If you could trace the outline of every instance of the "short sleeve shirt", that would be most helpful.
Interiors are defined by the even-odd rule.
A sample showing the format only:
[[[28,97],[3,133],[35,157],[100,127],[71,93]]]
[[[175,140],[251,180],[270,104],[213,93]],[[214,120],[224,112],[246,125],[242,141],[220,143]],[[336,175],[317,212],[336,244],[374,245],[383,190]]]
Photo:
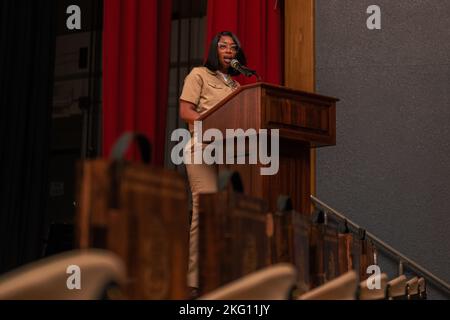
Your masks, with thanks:
[[[201,114],[210,109],[223,99],[234,91],[232,88],[225,84],[216,74],[216,72],[212,71],[205,67],[197,67],[192,69],[192,70],[185,79],[182,92],[180,99],[194,104],[197,108],[195,110]],[[240,85],[236,82],[238,86]]]

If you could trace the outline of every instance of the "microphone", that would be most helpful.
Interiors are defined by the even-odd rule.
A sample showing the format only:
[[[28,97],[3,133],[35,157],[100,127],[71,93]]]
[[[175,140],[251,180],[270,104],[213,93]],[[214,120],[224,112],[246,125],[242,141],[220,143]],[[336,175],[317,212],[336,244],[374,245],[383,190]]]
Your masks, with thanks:
[[[230,63],[231,67],[238,71],[242,74],[248,77],[250,77],[257,74],[256,71],[250,69],[246,67],[241,65],[239,61],[236,59],[232,59]]]

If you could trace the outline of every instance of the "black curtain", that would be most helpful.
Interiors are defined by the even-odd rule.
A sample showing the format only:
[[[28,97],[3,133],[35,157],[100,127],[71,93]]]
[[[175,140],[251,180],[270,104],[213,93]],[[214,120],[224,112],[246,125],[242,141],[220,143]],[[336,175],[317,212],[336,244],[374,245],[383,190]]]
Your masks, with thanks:
[[[49,157],[53,78],[56,25],[55,20],[55,0],[0,0],[0,7],[0,214],[0,272],[4,272],[41,257],[43,245],[48,189],[48,163]]]

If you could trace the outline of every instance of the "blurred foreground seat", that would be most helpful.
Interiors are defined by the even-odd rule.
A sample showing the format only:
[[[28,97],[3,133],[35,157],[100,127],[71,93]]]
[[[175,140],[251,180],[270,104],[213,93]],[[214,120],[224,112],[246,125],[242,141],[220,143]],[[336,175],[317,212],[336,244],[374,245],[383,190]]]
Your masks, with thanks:
[[[252,273],[219,288],[200,297],[199,300],[286,300],[290,298],[290,293],[296,282],[296,272],[294,267],[289,264],[282,263],[280,264],[274,265]]]
[[[332,280],[323,285],[312,290],[302,295],[297,299],[301,300],[354,300],[356,297],[357,288],[358,284],[358,277],[355,271],[352,270],[339,277]]]
[[[107,251],[99,250],[83,250],[81,251],[73,251],[48,258],[35,262],[3,275],[0,278],[0,299],[5,300],[94,300],[104,298],[107,289],[113,286],[123,283],[125,279],[125,269],[123,264],[117,256]],[[77,283],[77,275],[81,289],[73,288]]]
[[[390,300],[405,300],[406,298],[406,293],[407,279],[405,275],[400,275],[400,276],[388,282],[387,287],[387,298]]]

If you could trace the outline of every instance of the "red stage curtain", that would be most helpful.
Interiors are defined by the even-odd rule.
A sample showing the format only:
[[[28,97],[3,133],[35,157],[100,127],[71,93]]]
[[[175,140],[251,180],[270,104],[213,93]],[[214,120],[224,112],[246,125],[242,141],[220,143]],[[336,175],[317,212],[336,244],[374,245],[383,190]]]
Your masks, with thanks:
[[[145,134],[150,139],[153,149],[152,163],[159,165],[163,164],[168,93],[170,45],[171,0],[106,0],[104,4],[103,67],[103,155],[108,156],[115,141],[124,131],[138,131]]]
[[[282,0],[208,0],[207,23],[207,38],[208,44],[216,33],[224,30],[231,31],[237,35],[247,56],[247,67],[257,70],[264,82],[279,84],[283,84],[283,62],[282,11],[280,5]],[[240,76],[238,80],[241,84],[245,84],[255,82],[254,78],[251,79]]]

